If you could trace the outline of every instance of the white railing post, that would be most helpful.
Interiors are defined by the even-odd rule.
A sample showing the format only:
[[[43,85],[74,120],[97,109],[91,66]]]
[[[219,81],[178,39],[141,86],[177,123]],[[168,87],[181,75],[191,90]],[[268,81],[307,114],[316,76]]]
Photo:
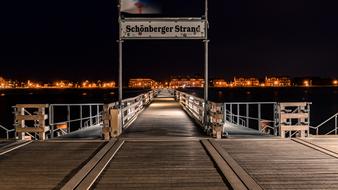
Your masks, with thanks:
[[[261,104],[258,104],[258,130],[261,131]]]
[[[338,129],[338,125],[337,127],[338,121],[337,122],[338,118],[338,115],[336,115],[335,118],[335,135],[337,135],[338,131],[337,132]]]
[[[84,128],[83,127],[83,105],[80,105],[80,129]]]
[[[240,106],[241,105],[237,104],[237,124],[240,125]]]
[[[246,107],[246,127],[249,127],[249,115],[250,117],[249,110],[249,105],[247,102]]]
[[[71,129],[70,130],[71,125],[70,120],[71,120],[71,116],[70,113],[71,115],[70,111],[71,113],[70,107],[68,104],[67,109],[67,117],[68,125],[67,132],[70,133]]]
[[[53,138],[54,138],[54,125],[51,124],[54,123],[53,118],[54,120],[53,114],[53,110],[54,108],[51,104],[49,107],[49,126],[51,131],[50,133],[50,137]]]
[[[225,103],[223,104],[224,108],[224,121],[223,119],[224,123],[227,121],[227,104]]]

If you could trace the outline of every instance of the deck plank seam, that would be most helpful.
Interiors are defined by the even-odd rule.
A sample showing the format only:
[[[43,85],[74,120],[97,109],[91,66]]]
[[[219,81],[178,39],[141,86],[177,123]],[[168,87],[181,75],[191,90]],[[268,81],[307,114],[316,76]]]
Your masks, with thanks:
[[[229,153],[228,153],[222,148],[220,146],[215,140],[209,140],[209,141],[211,144],[217,151],[224,160],[231,168],[234,172],[245,185],[248,189],[253,190],[261,190],[263,189],[245,170],[235,161]]]
[[[338,159],[338,155],[337,153],[320,146],[304,140],[302,139],[296,138],[298,139],[292,139],[293,141],[308,147],[320,152],[321,152],[334,158]]]
[[[85,177],[78,185],[75,189],[80,190],[87,189],[87,190],[91,188],[94,184],[98,178],[108,165],[120,149],[124,144],[126,142],[123,140],[117,140],[114,144],[98,163],[95,166]]]
[[[63,190],[74,189],[88,174],[102,158],[110,149],[115,143],[115,141],[111,141],[107,143],[100,147],[99,146],[100,149],[89,158],[90,160],[86,162],[84,166],[80,169],[67,181],[66,181],[64,185],[62,185],[60,189]]]
[[[34,141],[27,141],[25,142],[17,144],[19,145],[14,145],[14,147],[10,146],[12,145],[16,143],[16,142],[6,146],[2,152],[0,152],[0,156],[15,150],[27,145],[33,142]]]
[[[213,146],[210,142],[209,140],[201,140],[201,144],[203,145],[210,157],[214,162],[223,175],[224,176],[231,187],[236,190],[247,190],[247,188],[240,178],[239,177],[231,168],[228,163],[227,163]]]

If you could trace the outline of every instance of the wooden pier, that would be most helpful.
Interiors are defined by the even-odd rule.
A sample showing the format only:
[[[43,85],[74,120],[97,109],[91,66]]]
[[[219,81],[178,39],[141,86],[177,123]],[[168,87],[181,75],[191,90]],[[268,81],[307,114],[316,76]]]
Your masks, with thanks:
[[[161,189],[201,190],[236,189],[338,189],[338,138],[326,138],[322,137],[299,139],[283,139],[273,136],[263,135],[244,129],[233,131],[234,135],[230,138],[218,140],[212,139],[205,135],[198,125],[193,122],[172,97],[161,96],[156,98],[153,102],[119,138],[108,141],[98,140],[61,140],[34,141],[4,142],[0,143],[0,189]]]

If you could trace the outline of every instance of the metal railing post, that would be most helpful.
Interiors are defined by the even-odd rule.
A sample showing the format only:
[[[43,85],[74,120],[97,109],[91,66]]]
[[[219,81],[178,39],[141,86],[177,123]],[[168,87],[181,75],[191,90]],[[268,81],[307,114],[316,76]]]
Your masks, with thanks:
[[[224,111],[223,109],[224,113],[224,124],[227,120],[227,105],[225,102],[223,105],[224,107]]]
[[[335,135],[337,135],[338,131],[337,132],[338,129],[338,125],[337,127],[338,123],[338,115],[336,115],[335,120]]]
[[[261,105],[259,102],[258,107],[258,130],[261,131]]]
[[[51,132],[50,135],[51,138],[54,138],[54,124],[53,126],[54,121],[52,120],[54,120],[53,115],[53,105],[50,105],[49,108],[49,118],[48,116],[49,120],[49,124]]]
[[[246,127],[249,127],[249,115],[250,117],[249,110],[249,104],[246,104]]]
[[[230,122],[233,123],[233,116],[232,107],[233,107],[232,103],[228,104],[230,105]]]
[[[84,128],[83,127],[83,105],[80,105],[80,129]]]
[[[89,105],[89,109],[90,115],[89,114],[90,120],[90,126],[94,125],[93,124],[92,118],[93,120],[92,113],[92,105]]]
[[[240,104],[237,104],[237,125],[240,125]]]
[[[97,109],[96,120],[95,125],[99,123],[99,112],[100,114],[99,109],[99,105],[97,105]]]
[[[70,111],[70,107],[68,104],[67,109],[67,119],[68,123],[67,132],[70,133],[71,121],[70,123],[71,118]]]

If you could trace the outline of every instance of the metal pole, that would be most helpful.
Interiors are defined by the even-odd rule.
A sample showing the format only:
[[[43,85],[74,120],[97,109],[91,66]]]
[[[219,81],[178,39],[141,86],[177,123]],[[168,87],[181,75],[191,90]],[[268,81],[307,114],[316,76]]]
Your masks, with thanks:
[[[119,38],[118,42],[119,46],[119,81],[118,79],[119,83],[119,105],[121,121],[120,125],[123,129],[123,115],[122,111],[123,107],[122,108],[123,96],[123,60],[123,41],[121,38],[121,19],[122,21],[121,14],[121,0],[119,0],[118,9],[119,34]]]
[[[204,91],[204,114],[204,123],[205,127],[207,127],[208,117],[208,89],[209,85],[208,83],[209,79],[208,72],[208,66],[209,54],[208,56],[209,51],[209,47],[208,32],[208,25],[209,27],[208,18],[208,0],[205,0],[205,14],[204,14],[206,22],[207,27],[206,30],[206,36],[204,41],[205,53],[205,71],[204,75],[205,77],[204,82],[205,80]]]

